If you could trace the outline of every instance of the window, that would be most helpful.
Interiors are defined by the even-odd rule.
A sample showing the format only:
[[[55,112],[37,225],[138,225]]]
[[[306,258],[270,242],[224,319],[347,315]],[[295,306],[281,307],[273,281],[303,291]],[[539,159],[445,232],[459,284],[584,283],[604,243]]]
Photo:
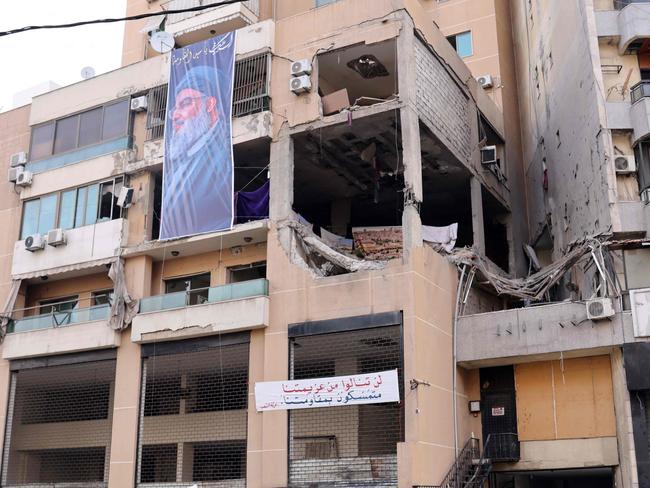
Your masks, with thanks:
[[[34,161],[76,149],[125,136],[128,134],[129,116],[129,99],[123,99],[112,103],[40,125],[32,129],[32,135],[30,151],[31,160]]]
[[[191,449],[193,456],[192,481],[215,481],[241,479],[245,479],[245,474],[246,440],[233,440],[229,441],[206,442],[191,444]]]
[[[91,299],[91,306],[107,305],[111,304],[113,297],[113,289],[104,290],[92,292]]]
[[[324,6],[328,4],[333,3],[338,0],[315,0],[315,4],[317,8],[318,7]]]
[[[122,218],[121,208],[117,206],[117,197],[124,180],[120,177],[108,181],[52,194],[24,202],[21,232],[21,239],[35,233],[44,234],[55,228],[69,229],[93,224],[99,221],[104,221]]]
[[[266,277],[266,262],[262,261],[239,266],[236,266],[228,268],[228,283],[235,283],[258,279]]]
[[[203,273],[203,274],[187,277],[178,278],[169,280],[165,280],[165,293],[188,292],[189,298],[188,305],[194,305],[206,302],[208,298],[208,289],[210,286],[210,273]]]
[[[472,36],[471,31],[461,33],[446,37],[447,39],[454,48],[458,54],[462,58],[472,56],[473,52],[472,45]]]
[[[54,299],[40,301],[39,306],[39,314],[47,314],[57,312],[64,312],[73,310],[77,307],[78,301],[78,297],[77,295],[71,296]]]
[[[142,446],[142,451],[140,477],[140,483],[171,482],[176,482],[177,444],[163,444],[161,445],[146,445]]]

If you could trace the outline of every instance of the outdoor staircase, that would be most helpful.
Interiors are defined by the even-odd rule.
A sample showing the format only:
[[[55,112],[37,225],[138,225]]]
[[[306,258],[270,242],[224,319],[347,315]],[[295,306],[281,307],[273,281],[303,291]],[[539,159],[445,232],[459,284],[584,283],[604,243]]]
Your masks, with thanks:
[[[479,439],[470,436],[470,438],[459,453],[456,460],[443,480],[439,485],[423,486],[413,487],[416,488],[483,488],[492,468],[492,464],[491,460],[485,457],[485,447],[481,453]]]

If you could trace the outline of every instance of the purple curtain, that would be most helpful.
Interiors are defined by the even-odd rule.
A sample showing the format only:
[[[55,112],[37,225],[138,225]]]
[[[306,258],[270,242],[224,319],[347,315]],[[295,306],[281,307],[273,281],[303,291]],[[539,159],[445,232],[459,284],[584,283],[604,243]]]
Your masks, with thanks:
[[[267,180],[261,187],[256,190],[249,192],[235,192],[234,197],[235,219],[236,224],[267,218],[269,213],[269,196],[270,182]]]

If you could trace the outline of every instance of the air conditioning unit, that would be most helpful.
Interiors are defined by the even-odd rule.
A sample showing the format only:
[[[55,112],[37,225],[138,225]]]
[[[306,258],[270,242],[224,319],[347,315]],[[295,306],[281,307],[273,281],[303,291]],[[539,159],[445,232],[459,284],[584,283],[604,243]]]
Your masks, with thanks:
[[[19,167],[9,168],[8,173],[8,181],[14,183],[17,181],[19,175],[23,172],[24,172],[24,168],[21,166],[17,166]]]
[[[484,165],[489,166],[493,165],[497,163],[497,148],[494,144],[490,146],[486,146],[480,149],[481,155],[481,164]]]
[[[26,237],[24,241],[25,249],[31,252],[44,249],[45,244],[45,240],[42,235],[38,234],[34,234]]]
[[[480,86],[485,89],[493,87],[493,80],[491,75],[483,75],[476,78],[477,81]]]
[[[132,111],[141,112],[139,111],[144,111],[148,108],[147,101],[147,96],[142,96],[131,99],[130,103],[130,107]]]
[[[300,76],[290,79],[290,89],[294,94],[298,94],[311,91],[311,81],[309,76],[305,75]]]
[[[607,319],[613,317],[615,313],[612,300],[611,298],[597,298],[587,301],[586,306],[587,315],[588,319],[593,320],[598,320]]]
[[[23,151],[12,154],[10,157],[10,165],[12,168],[27,164],[27,153]]]
[[[133,188],[126,187],[122,187],[119,194],[116,204],[120,207],[125,208],[129,208],[132,204],[133,196],[134,192]]]
[[[312,72],[312,64],[310,60],[305,59],[294,61],[291,65],[291,75],[295,77],[305,75],[310,75]]]
[[[15,183],[17,186],[24,187],[30,186],[32,183],[33,177],[33,173],[29,171],[24,170],[19,172],[18,171],[17,177]]]
[[[54,247],[65,245],[66,243],[65,233],[64,233],[63,229],[57,228],[49,231],[47,235],[47,244]]]
[[[627,174],[636,172],[636,164],[635,159],[633,155],[617,155],[614,160],[616,173],[619,174]]]

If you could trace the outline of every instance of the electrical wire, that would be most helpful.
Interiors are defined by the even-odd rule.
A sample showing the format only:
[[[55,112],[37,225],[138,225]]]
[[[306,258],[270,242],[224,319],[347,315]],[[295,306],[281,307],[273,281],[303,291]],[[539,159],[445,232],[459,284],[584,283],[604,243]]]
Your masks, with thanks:
[[[0,31],[0,37],[6,36],[28,31],[47,29],[56,29],[69,28],[87,25],[97,24],[112,23],[127,21],[137,20],[164,15],[199,11],[218,6],[240,3],[243,0],[222,0],[218,2],[180,9],[166,10],[151,12],[130,16],[115,18],[96,19],[92,20],[74,22],[65,24],[36,25],[26,26],[5,31]]]

